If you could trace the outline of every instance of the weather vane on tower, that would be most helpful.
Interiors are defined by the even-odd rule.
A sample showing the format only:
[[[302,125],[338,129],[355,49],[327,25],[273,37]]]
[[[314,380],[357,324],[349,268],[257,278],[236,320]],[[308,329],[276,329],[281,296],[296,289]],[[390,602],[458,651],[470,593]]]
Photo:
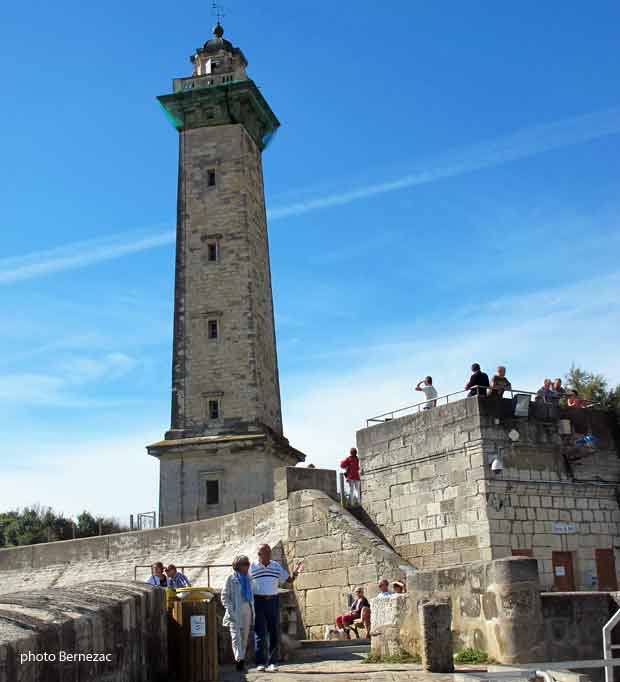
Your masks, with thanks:
[[[216,17],[217,21],[217,24],[221,24],[221,20],[225,17],[223,10],[224,9],[222,5],[214,0],[212,4],[212,15]]]

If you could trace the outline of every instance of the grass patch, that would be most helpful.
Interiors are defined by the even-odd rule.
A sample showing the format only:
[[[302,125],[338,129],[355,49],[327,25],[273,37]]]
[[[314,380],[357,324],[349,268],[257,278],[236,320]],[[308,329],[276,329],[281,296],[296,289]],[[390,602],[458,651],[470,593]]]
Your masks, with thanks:
[[[454,654],[454,661],[458,663],[471,664],[480,664],[492,662],[487,653],[481,649],[475,648],[466,648]]]
[[[386,664],[395,663],[400,664],[404,663],[417,664],[421,662],[421,657],[416,654],[411,654],[405,651],[401,651],[400,653],[384,656],[378,656],[380,655],[370,653],[363,659],[363,663],[372,664]]]

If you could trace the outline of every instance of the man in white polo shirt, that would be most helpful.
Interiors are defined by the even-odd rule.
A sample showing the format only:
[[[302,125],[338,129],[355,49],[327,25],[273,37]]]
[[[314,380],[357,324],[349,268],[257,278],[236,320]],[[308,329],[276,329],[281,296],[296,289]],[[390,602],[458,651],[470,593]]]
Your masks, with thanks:
[[[249,573],[251,580],[255,609],[255,652],[258,671],[267,671],[272,672],[276,670],[275,663],[279,640],[279,604],[278,587],[280,582],[293,583],[302,567],[301,563],[297,566],[291,576],[278,562],[271,560],[271,549],[269,545],[263,543],[258,549],[258,561],[251,564]],[[269,649],[267,657],[265,653],[267,634],[269,638]]]

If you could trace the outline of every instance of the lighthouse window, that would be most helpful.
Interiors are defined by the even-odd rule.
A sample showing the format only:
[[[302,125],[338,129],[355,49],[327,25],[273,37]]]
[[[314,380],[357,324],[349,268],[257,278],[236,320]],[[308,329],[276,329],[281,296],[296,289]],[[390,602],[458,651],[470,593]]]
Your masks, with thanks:
[[[216,184],[216,175],[215,170],[211,169],[209,171],[208,169],[207,183],[208,187],[214,187]]]
[[[220,401],[216,399],[210,399],[208,402],[208,414],[210,420],[218,420],[220,417]]]
[[[219,259],[219,250],[217,242],[209,242],[207,245],[207,258],[209,262],[217,262]]]
[[[215,505],[219,504],[219,480],[206,480],[206,505]]]
[[[219,337],[219,321],[216,319],[209,319],[208,322],[208,339],[213,340],[217,340]]]

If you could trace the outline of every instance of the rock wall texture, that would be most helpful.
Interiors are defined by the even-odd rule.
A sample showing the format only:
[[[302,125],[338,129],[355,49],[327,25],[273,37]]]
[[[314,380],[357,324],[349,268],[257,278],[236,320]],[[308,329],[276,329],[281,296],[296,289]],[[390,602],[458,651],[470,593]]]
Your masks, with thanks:
[[[378,577],[408,580],[414,569],[388,546],[329,496],[335,494],[335,473],[291,468],[279,474],[279,494],[283,499],[227,516],[157,529],[101,537],[0,550],[0,594],[17,590],[43,589],[81,585],[85,581],[107,580],[111,577],[127,581],[146,579],[150,574],[150,565],[158,560],[188,567],[185,571],[195,585],[221,587],[234,557],[240,553],[255,557],[258,544],[269,543],[274,551],[274,558],[284,563],[290,570],[299,561],[304,561],[304,571],[297,580],[294,591],[289,591],[282,600],[283,631],[295,637],[322,638],[325,625],[333,625],[337,614],[347,610],[351,593],[355,585],[363,585],[371,597],[375,593]],[[309,475],[324,486],[330,494],[319,490],[297,490]],[[190,566],[224,564],[222,568],[207,569]]]
[[[422,640],[419,612],[420,604],[432,599],[449,600],[452,610],[452,634],[455,652],[468,646],[484,650],[493,658],[502,663],[519,663],[544,660],[546,653],[537,568],[534,559],[513,558],[488,562],[478,562],[456,567],[416,572],[409,584],[407,615],[403,618],[399,636],[403,647],[409,651],[421,653]]]
[[[362,469],[362,505],[387,539],[402,556],[421,569],[499,558],[528,551],[538,560],[543,587],[562,589],[554,580],[554,552],[571,552],[576,589],[597,589],[599,577],[595,550],[611,550],[615,557],[614,571],[620,580],[619,532],[620,510],[614,491],[620,479],[617,430],[605,412],[551,409],[531,403],[529,417],[513,417],[511,400],[471,398],[383,423],[358,431],[357,440]],[[578,446],[575,441],[588,432],[598,437],[597,447]],[[491,474],[490,463],[502,449],[504,468],[500,475]]]
[[[255,557],[257,545],[267,543],[274,547],[276,556],[283,557],[283,543],[287,536],[288,503],[274,502],[223,517],[157,529],[0,550],[0,594],[17,590],[41,589],[75,586],[87,581],[114,579],[129,581],[134,580],[134,570],[137,565],[137,580],[146,580],[150,574],[150,565],[157,560],[182,566],[224,564],[225,568],[210,570],[210,581],[216,588],[221,586],[233,559],[239,553]],[[207,584],[207,570],[199,568],[187,568],[186,572],[194,584]]]
[[[208,437],[176,441],[164,441],[149,450],[158,456],[160,467],[160,526],[168,525],[221,516],[246,509],[251,509],[274,499],[274,473],[285,464],[295,464],[298,460],[290,454],[292,450],[284,439],[269,433],[234,436]],[[217,500],[208,499],[208,485],[217,485]]]
[[[378,579],[383,576],[391,580],[400,579],[409,580],[415,569],[348,512],[326,494],[320,491],[301,491],[291,493],[289,497],[289,532],[285,550],[291,566],[302,560],[305,568],[294,585],[296,602],[301,619],[295,634],[309,638],[322,639],[326,625],[334,626],[336,615],[348,610],[350,597],[355,586],[363,586],[368,596],[376,595]]]
[[[281,435],[282,424],[276,350],[261,154],[255,142],[241,124],[200,127],[180,132],[180,144],[175,323],[172,430],[176,437],[245,430],[252,424],[263,424]],[[220,400],[220,414],[214,419],[209,413],[209,400]],[[212,339],[209,329],[216,325],[220,332]],[[214,184],[209,184],[209,173],[214,173]],[[211,259],[214,246],[216,258]]]
[[[68,589],[53,589],[20,593],[0,597],[0,682],[72,682],[85,679],[104,682],[163,682],[167,679],[168,655],[165,591],[142,584],[99,581]]]
[[[612,595],[606,592],[592,592],[588,593],[541,593],[541,600],[548,660],[554,661],[588,659],[592,660],[601,659],[603,655],[602,632],[603,626],[618,609],[618,594]],[[613,643],[620,642],[620,632],[612,632]]]
[[[358,432],[357,442],[362,469],[362,505],[396,550],[419,569],[432,568],[492,558],[489,521],[486,516],[484,453],[475,399],[458,402],[373,426]]]

